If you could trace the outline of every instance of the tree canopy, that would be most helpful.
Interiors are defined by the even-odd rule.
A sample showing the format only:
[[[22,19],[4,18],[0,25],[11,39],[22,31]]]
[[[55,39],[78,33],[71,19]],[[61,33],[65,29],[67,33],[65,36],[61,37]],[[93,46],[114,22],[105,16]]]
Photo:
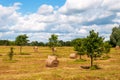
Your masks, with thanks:
[[[27,44],[29,40],[27,38],[29,37],[25,34],[23,35],[19,35],[17,36],[15,41],[16,45],[21,46],[26,45]]]
[[[119,27],[114,27],[112,30],[112,32],[110,36],[110,41],[113,46],[120,46],[120,24]]]
[[[74,45],[74,50],[77,51],[77,54],[80,55],[80,59],[81,59],[81,55],[84,55],[86,51],[84,43],[85,39],[79,38],[75,39],[72,41],[73,47]]]
[[[49,46],[52,47],[56,47],[58,44],[58,36],[54,34],[53,33],[49,39]]]
[[[20,55],[22,51],[22,46],[27,44],[29,40],[27,38],[29,37],[25,34],[23,35],[19,35],[17,36],[15,41],[16,45],[20,46]]]
[[[52,48],[53,55],[55,52],[55,47],[59,45],[58,42],[58,36],[54,34],[53,33],[49,39],[49,47]]]
[[[88,35],[85,42],[87,54],[90,56],[91,60],[91,68],[93,65],[93,61],[94,57],[96,54],[100,54],[103,48],[103,42],[104,38],[100,37],[99,36],[98,32],[96,33],[95,34],[94,30],[92,30],[88,33],[90,34]]]

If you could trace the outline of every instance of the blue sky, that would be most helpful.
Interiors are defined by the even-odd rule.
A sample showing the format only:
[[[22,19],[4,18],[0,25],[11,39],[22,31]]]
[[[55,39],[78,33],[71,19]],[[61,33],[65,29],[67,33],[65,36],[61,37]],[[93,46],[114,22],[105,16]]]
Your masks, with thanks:
[[[66,0],[0,0],[0,4],[2,4],[4,6],[8,6],[12,5],[17,2],[21,3],[20,10],[19,11],[25,14],[26,13],[31,13],[36,12],[39,7],[44,4],[51,5],[55,7],[56,6],[61,7],[63,4],[64,6],[64,4]]]
[[[47,42],[51,34],[56,34],[59,36],[58,38],[65,41],[75,39],[73,38],[77,38],[86,37],[89,33],[89,31],[93,29],[94,30],[97,32],[99,32],[100,36],[106,37],[105,38],[105,40],[109,40],[109,37],[111,33],[112,28],[116,26],[120,25],[120,0],[74,0],[0,0],[0,39],[15,40],[16,36],[20,35],[21,34],[27,34],[27,37],[28,35],[30,41],[40,41]]]

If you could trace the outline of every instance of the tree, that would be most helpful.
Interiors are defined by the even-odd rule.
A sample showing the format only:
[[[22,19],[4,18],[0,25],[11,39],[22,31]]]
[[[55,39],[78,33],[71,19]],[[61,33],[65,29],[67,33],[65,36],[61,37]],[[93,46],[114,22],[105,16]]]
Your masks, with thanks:
[[[32,46],[38,46],[39,44],[39,42],[37,41],[33,41],[29,44]]]
[[[89,33],[89,34],[86,39],[85,42],[87,54],[90,56],[91,62],[91,68],[93,65],[93,61],[95,57],[96,54],[100,54],[103,48],[103,42],[104,38],[100,37],[99,38],[99,34],[94,32],[94,30],[91,30]]]
[[[110,36],[110,41],[113,46],[120,46],[120,24],[119,27],[114,27],[112,30],[112,32]]]
[[[108,42],[104,42],[104,52],[106,55],[106,57],[109,57],[108,54],[110,51],[111,46]]]
[[[52,50],[53,54],[55,54],[55,47],[58,46],[58,36],[54,34],[53,33],[49,39],[49,46]]]
[[[65,44],[65,46],[72,46],[72,42],[70,41],[66,41]]]
[[[20,46],[20,55],[22,52],[22,46],[26,45],[27,44],[29,40],[27,38],[29,37],[25,34],[23,35],[19,35],[17,36],[15,41],[16,45]]]
[[[65,46],[65,42],[63,40],[59,40],[59,46]]]
[[[0,45],[8,46],[9,44],[9,40],[0,40]]]
[[[85,51],[84,39],[78,38],[76,40],[75,38],[72,42],[72,43],[74,47],[75,51],[77,51],[77,54],[80,55],[80,60],[81,58],[81,56],[84,55],[86,50]]]
[[[11,47],[10,50],[10,52],[8,54],[10,60],[14,59],[13,58],[14,53],[13,55],[14,52],[13,49],[15,48]]]
[[[42,42],[39,42],[39,46],[44,46],[46,45]]]

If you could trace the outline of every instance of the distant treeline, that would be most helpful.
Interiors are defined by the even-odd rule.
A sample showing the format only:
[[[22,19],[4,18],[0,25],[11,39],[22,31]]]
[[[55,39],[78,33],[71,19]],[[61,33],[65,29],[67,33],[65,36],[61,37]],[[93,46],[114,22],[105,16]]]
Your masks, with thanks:
[[[47,43],[35,41],[31,41],[33,42],[28,42],[28,43],[24,45],[26,46],[48,46],[50,44]],[[0,40],[0,46],[16,46],[18,45],[14,42],[16,41],[5,40]],[[59,42],[59,46],[72,46],[72,41],[66,41],[60,40]]]

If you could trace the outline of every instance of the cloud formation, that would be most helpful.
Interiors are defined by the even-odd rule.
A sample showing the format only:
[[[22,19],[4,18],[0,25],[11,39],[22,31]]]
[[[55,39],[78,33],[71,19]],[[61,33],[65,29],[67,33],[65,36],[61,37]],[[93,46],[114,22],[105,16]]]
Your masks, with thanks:
[[[37,9],[39,10],[34,13],[24,14],[23,14],[17,11],[20,9],[20,5],[23,3],[15,3],[11,6],[6,6],[0,5],[0,38],[3,39],[7,39],[14,40],[17,35],[22,34],[26,34],[28,35],[30,40],[33,41],[38,40],[36,41],[41,41],[46,42],[50,36],[50,35],[54,33],[58,35],[59,35],[59,39],[64,40],[70,40],[79,37],[85,37],[88,35],[89,31],[93,29],[98,32],[99,32],[101,36],[105,37],[106,40],[108,40],[111,33],[111,29],[115,26],[119,25],[120,23],[120,0],[91,0],[93,1],[89,0],[66,0],[66,3],[61,7],[56,10],[56,8],[50,5],[44,4]]]

